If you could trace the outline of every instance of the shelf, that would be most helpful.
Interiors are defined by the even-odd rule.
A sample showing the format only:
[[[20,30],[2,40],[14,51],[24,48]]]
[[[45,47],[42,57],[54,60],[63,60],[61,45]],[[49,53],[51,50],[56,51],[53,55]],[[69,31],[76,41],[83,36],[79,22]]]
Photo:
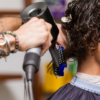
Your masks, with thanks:
[[[2,81],[11,80],[22,79],[24,77],[20,74],[16,75],[10,74],[6,75],[8,74],[4,75],[6,74],[0,74],[0,83]]]

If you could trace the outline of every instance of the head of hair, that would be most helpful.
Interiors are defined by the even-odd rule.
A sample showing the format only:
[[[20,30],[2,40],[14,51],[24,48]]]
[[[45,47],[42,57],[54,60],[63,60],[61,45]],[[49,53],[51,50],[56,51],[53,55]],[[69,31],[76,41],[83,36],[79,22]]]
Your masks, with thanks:
[[[67,44],[67,49],[65,50],[66,56],[66,58],[76,58],[80,64],[83,60],[85,60],[88,54],[88,51],[91,50],[91,52],[97,49],[98,44],[100,39],[99,40],[100,34],[100,0],[74,0],[68,4],[68,7],[65,13],[66,13],[66,17],[68,17],[71,13],[72,18],[71,22],[67,23],[63,23],[65,28],[69,34],[70,40],[68,46]]]

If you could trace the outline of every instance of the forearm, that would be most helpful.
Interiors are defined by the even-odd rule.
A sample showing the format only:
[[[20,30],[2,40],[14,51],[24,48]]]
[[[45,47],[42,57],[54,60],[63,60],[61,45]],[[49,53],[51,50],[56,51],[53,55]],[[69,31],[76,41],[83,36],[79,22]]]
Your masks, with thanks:
[[[21,18],[17,17],[4,17],[0,18],[0,32],[10,31],[14,31],[18,29],[22,24],[22,22]],[[11,35],[6,35],[9,40],[10,46],[10,51],[13,51],[15,48],[15,38]],[[2,41],[1,39],[0,42]],[[0,45],[0,47],[1,47],[1,46]],[[6,48],[5,47],[5,49],[6,49]]]
[[[20,24],[19,24],[16,23],[19,21],[15,21],[14,19],[14,22],[10,22],[11,27],[9,28],[8,29],[8,25],[5,27],[7,27],[5,31],[9,30],[12,31],[12,32],[8,32],[6,32],[7,36],[10,42],[10,50],[12,50],[16,45],[16,49],[18,49],[20,51],[25,51],[31,48],[33,48],[41,45],[42,47],[41,55],[42,55],[50,48],[51,44],[51,42],[53,38],[51,34],[51,31],[52,25],[46,22],[42,19],[40,19],[35,17],[31,19],[26,23],[17,29],[16,28],[12,28],[12,25],[11,24],[13,24],[13,26],[17,24],[17,27],[18,26],[22,25],[21,24],[23,22],[20,22]],[[15,41],[16,39],[16,43],[15,45]],[[14,34],[12,34],[12,33],[13,31]],[[11,34],[11,35],[7,35],[9,34]],[[10,23],[6,23],[8,24]],[[42,35],[41,33],[42,31]],[[19,49],[18,47],[19,45]],[[14,30],[15,29],[17,30]]]
[[[0,32],[5,31],[9,31],[7,30],[13,31],[18,29],[22,24],[22,19],[19,17],[3,17],[1,18],[0,19]]]

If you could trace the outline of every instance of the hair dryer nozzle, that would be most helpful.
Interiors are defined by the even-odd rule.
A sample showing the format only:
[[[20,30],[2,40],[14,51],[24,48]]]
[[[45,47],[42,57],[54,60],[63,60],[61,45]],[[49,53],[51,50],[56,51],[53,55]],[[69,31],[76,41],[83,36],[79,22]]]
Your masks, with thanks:
[[[44,20],[52,25],[51,33],[53,37],[52,46],[56,46],[55,45],[59,31],[57,27],[53,17],[52,16],[50,11],[46,3],[42,2],[37,2],[39,3],[35,3],[29,6],[23,10],[21,14],[21,18],[22,18],[24,23],[25,23],[33,17],[36,17],[44,19]]]

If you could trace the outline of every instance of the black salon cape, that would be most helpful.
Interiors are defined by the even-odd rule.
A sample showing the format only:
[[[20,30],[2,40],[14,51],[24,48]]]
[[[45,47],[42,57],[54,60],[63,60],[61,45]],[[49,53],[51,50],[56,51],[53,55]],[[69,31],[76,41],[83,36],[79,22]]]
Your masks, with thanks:
[[[87,91],[82,89],[75,86],[73,86],[69,83],[70,84],[67,84],[62,87],[57,91],[48,99],[46,100],[100,100],[100,95]]]

